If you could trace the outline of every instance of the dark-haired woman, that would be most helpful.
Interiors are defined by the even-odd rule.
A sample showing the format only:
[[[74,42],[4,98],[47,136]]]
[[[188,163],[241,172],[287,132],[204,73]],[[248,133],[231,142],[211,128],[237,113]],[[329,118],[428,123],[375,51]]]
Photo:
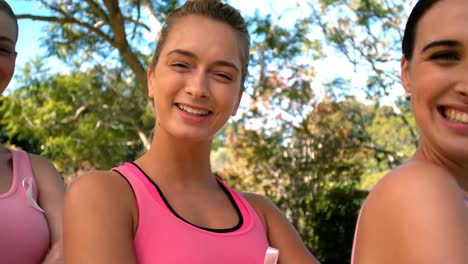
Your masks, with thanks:
[[[65,187],[61,177],[53,166],[47,159],[18,150],[8,148],[0,144],[0,263],[37,264],[35,263],[52,264],[63,263],[62,236],[62,210]],[[18,27],[17,20],[11,8],[4,0],[0,0],[0,94],[5,90],[13,75],[16,57],[15,47],[18,36]]]
[[[414,263],[435,264],[445,263],[456,264],[468,264],[468,211],[467,207],[468,181],[468,0],[442,0],[434,1],[422,0],[416,4],[407,22],[403,43],[403,55],[401,63],[401,75],[402,83],[406,91],[411,94],[411,105],[420,133],[419,145],[415,153],[408,161],[385,176],[371,192],[361,210],[354,242],[353,264],[393,263],[406,264]]]

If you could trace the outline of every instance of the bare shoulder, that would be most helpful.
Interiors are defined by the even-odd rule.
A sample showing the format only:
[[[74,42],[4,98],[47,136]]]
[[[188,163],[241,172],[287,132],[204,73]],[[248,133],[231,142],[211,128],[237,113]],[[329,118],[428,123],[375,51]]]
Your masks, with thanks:
[[[51,161],[44,157],[39,155],[31,154],[28,153],[31,162],[31,166],[34,172],[35,176],[40,178],[43,177],[54,177],[61,178],[61,176]]]
[[[243,192],[242,195],[254,209],[264,223],[270,245],[275,248],[279,249],[279,263],[309,263],[314,264],[319,263],[317,260],[309,251],[305,246],[301,238],[293,226],[281,211],[271,200],[264,196],[252,193]]]
[[[88,202],[92,203],[97,202],[102,205],[109,203],[122,202],[132,197],[132,192],[131,188],[126,180],[116,172],[112,171],[91,171],[82,176],[79,177],[72,182],[67,190],[66,199],[70,203],[75,203]],[[128,204],[127,202],[122,205]]]
[[[137,225],[135,200],[130,186],[126,180],[116,172],[110,171],[92,171],[78,178],[71,183],[65,197],[64,214],[64,227],[65,263],[135,263],[132,243]]]
[[[412,161],[401,166],[382,178],[369,195],[361,213],[358,232],[356,238],[356,263],[375,263],[378,259],[380,263],[461,263],[468,258],[465,248],[468,241],[468,212],[464,203],[462,192],[449,172],[442,168],[430,163],[418,161]]]
[[[429,204],[436,206],[448,202],[460,201],[461,204],[463,195],[455,180],[448,171],[431,163],[425,162],[416,161],[409,162],[399,167],[388,174],[381,179],[371,192],[366,202],[366,206],[371,207],[374,202],[380,205],[392,206],[399,206],[399,202],[405,205],[423,206]]]
[[[242,192],[241,194],[249,203],[256,211],[261,217],[264,217],[266,212],[267,213],[272,210],[278,210],[276,206],[271,200],[266,197],[265,196],[254,193],[248,192]]]
[[[273,215],[282,216],[282,212],[280,210],[271,200],[266,197],[265,196],[254,193],[246,192],[242,192],[241,195],[246,199],[256,212],[262,221],[266,229],[268,230],[269,223],[268,219],[269,220]]]
[[[119,219],[129,220],[132,224],[136,218],[137,208],[134,195],[130,185],[123,177],[116,172],[112,171],[92,171],[76,179],[70,184],[65,196],[65,213],[70,212],[80,212],[84,214],[91,214],[95,216],[102,214],[109,217],[113,216]]]
[[[44,157],[37,155],[32,154],[28,154],[30,158],[32,170],[37,183],[41,200],[44,195],[52,197],[47,200],[63,200],[63,194],[65,191],[65,184],[62,177],[54,166],[51,161]],[[49,201],[46,202],[49,203]]]

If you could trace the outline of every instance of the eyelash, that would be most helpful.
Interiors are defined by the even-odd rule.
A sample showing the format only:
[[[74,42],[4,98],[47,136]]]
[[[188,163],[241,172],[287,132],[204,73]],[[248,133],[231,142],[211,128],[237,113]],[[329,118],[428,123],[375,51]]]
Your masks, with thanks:
[[[232,81],[232,77],[230,75],[223,72],[215,72],[214,75],[218,76],[226,80],[231,81]],[[171,66],[177,68],[186,69],[190,67],[186,64],[181,62],[174,62],[176,63],[172,63]]]
[[[9,49],[3,48],[0,48],[0,52],[8,54],[11,54],[13,52]]]
[[[435,60],[441,60],[452,61],[456,61],[460,60],[460,56],[455,52],[440,52],[438,53],[432,54],[430,57],[430,59]]]
[[[219,76],[227,80],[232,81],[232,77],[229,75],[225,73],[221,72],[216,72],[215,75]]]
[[[172,67],[183,68],[188,68],[188,65],[184,63],[178,62],[174,63],[171,64]]]

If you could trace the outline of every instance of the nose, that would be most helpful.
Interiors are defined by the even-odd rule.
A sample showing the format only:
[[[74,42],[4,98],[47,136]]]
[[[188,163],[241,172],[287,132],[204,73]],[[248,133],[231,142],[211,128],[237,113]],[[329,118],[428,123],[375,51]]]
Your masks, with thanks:
[[[463,96],[468,97],[468,62],[466,62],[463,67],[461,67],[459,71],[457,73],[459,77],[458,82],[455,88],[455,91],[459,94]]]
[[[468,97],[468,86],[466,85],[463,86],[465,87],[457,89],[458,93],[462,95],[463,96]]]
[[[463,96],[468,98],[468,77],[465,77],[464,80],[458,83],[455,88],[455,91],[459,94]]]
[[[209,84],[208,79],[206,75],[203,71],[197,71],[192,74],[186,84],[185,91],[187,93],[194,97],[199,98],[201,98],[208,97],[209,93]]]

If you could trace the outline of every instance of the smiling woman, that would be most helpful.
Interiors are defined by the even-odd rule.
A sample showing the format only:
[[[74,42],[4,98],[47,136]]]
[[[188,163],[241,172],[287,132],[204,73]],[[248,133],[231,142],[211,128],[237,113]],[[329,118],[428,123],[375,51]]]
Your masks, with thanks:
[[[156,116],[155,131],[151,147],[145,154],[133,162],[126,163],[109,172],[91,172],[72,183],[67,195],[65,205],[65,263],[226,263],[275,263],[279,255],[280,263],[318,263],[306,248],[297,233],[281,212],[266,198],[253,194],[236,192],[212,173],[210,162],[210,153],[213,137],[237,111],[241,100],[249,55],[249,36],[244,19],[236,9],[218,0],[196,0],[189,1],[169,15],[161,33],[148,74],[148,94],[153,99]]]
[[[406,91],[411,94],[411,105],[420,133],[420,142],[417,150],[411,159],[382,179],[368,197],[362,209],[355,238],[353,263],[444,263],[463,264],[468,260],[468,207],[468,109],[468,5],[466,0],[422,0],[417,3],[408,20],[403,41],[403,55],[401,65],[401,76],[403,85]]]
[[[0,263],[42,263],[46,264],[63,263],[62,238],[62,205],[65,188],[60,176],[52,164],[44,158],[0,145]],[[16,43],[18,35],[18,27],[16,17],[10,7],[4,0],[0,0],[0,95],[5,90],[13,75],[15,66],[16,54]]]
[[[46,47],[41,45],[41,37],[47,37],[48,33],[45,29],[48,23],[40,21],[35,21],[27,19],[18,19],[19,32],[16,44],[16,48],[18,52],[16,58],[16,64],[21,66],[17,70],[15,75],[9,84],[6,92],[12,92],[12,89],[16,89],[16,80],[22,73],[21,68],[22,66],[38,57],[46,54]],[[39,15],[51,15],[46,8],[42,7],[37,3],[39,1],[19,0],[12,1],[7,1],[16,15],[32,13]],[[49,63],[54,61],[49,58]]]

